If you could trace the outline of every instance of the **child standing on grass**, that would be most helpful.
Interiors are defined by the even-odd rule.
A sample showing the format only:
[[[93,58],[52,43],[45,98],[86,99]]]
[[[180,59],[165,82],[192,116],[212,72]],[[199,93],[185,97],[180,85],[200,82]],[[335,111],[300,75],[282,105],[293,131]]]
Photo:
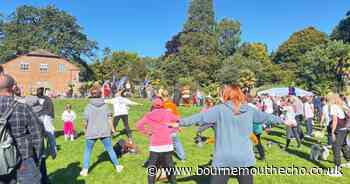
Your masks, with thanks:
[[[65,106],[65,110],[62,115],[62,119],[64,123],[64,136],[66,141],[70,138],[72,142],[74,139],[75,130],[74,126],[74,122],[76,118],[76,114],[75,112],[70,109],[72,109],[70,104],[66,104]]]
[[[149,146],[150,154],[150,159],[148,163],[148,168],[153,168],[154,166],[157,170],[161,167],[165,169],[168,168],[174,168],[174,164],[172,156],[174,149],[172,138],[173,133],[177,132],[177,129],[169,127],[167,123],[175,122],[178,120],[178,116],[177,116],[168,110],[164,108],[163,100],[159,99],[154,99],[153,104],[154,110],[146,114],[137,124],[137,129],[142,133],[146,135],[150,136],[150,148]],[[176,177],[174,173],[166,172],[168,180],[171,184],[176,184]],[[148,175],[148,184],[154,184],[156,177],[156,173],[153,175]]]

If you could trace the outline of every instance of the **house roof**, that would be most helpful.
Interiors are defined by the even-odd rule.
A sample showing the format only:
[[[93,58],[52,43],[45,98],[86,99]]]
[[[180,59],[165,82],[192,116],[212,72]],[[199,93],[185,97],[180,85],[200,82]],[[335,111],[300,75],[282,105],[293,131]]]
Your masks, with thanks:
[[[20,56],[33,56],[40,57],[55,58],[59,58],[64,60],[70,63],[79,68],[80,65],[77,63],[75,63],[66,58],[56,55],[46,50],[42,49],[40,49],[33,51],[29,52],[26,54],[22,55],[18,55],[4,62],[0,62],[0,64],[4,64],[9,62],[14,59],[15,59]]]
[[[50,52],[46,50],[42,49],[37,49],[39,50],[32,51],[26,54],[28,56],[35,56],[46,57],[50,57],[61,58],[61,57]]]

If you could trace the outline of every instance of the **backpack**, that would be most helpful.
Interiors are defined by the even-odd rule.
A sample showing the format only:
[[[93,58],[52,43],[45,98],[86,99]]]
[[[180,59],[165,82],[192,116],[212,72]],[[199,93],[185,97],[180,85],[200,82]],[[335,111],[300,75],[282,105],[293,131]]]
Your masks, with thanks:
[[[3,175],[7,175],[11,173],[17,167],[21,160],[13,138],[10,134],[10,132],[8,122],[9,117],[10,117],[14,110],[17,104],[17,102],[13,102],[4,113],[0,118],[0,176]]]

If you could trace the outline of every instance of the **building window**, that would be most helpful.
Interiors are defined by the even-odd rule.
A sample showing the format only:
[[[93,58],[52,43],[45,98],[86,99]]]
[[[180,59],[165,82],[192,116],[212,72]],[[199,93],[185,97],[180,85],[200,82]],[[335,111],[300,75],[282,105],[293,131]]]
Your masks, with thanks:
[[[43,73],[47,73],[48,71],[48,64],[40,64],[40,72]]]
[[[59,64],[59,72],[63,73],[65,70],[65,65],[63,64]]]
[[[29,71],[29,64],[27,63],[21,63],[20,66],[20,70],[23,72],[25,72]]]

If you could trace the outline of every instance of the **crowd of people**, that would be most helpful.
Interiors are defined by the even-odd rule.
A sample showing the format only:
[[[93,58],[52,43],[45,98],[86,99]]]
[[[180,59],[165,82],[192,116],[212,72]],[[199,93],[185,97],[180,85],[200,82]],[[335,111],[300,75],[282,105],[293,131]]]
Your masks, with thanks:
[[[341,163],[341,155],[350,162],[350,148],[346,141],[349,130],[349,116],[350,108],[347,98],[336,93],[331,93],[325,97],[316,97],[308,96],[298,97],[294,92],[282,97],[277,97],[266,94],[258,96],[243,93],[239,85],[226,85],[221,88],[220,94],[220,102],[216,104],[210,96],[205,97],[199,90],[194,94],[199,97],[195,104],[204,104],[202,111],[189,117],[181,117],[177,104],[172,100],[168,90],[163,88],[156,90],[152,96],[152,108],[136,124],[137,131],[149,138],[149,159],[143,164],[147,167],[164,168],[175,168],[173,157],[174,152],[180,160],[186,161],[185,150],[178,135],[187,131],[183,127],[198,126],[198,136],[201,137],[202,132],[209,129],[214,131],[214,152],[211,164],[217,173],[211,177],[210,182],[214,184],[226,184],[231,176],[219,171],[229,168],[252,168],[256,165],[254,146],[258,149],[259,159],[264,160],[267,156],[261,138],[264,132],[270,133],[272,127],[281,124],[286,125],[286,139],[285,150],[290,149],[291,141],[295,140],[297,144],[296,149],[300,149],[304,141],[313,139],[322,144],[320,132],[327,134],[327,147],[332,148],[334,157],[335,171],[339,171],[344,168],[350,168],[350,163]],[[22,97],[14,79],[0,70],[0,136],[7,132],[11,134],[0,141],[13,140],[10,144],[15,146],[18,151],[17,157],[20,161],[12,159],[14,164],[0,165],[0,184],[8,183],[13,184],[17,182],[21,184],[43,184],[50,183],[46,169],[46,160],[50,155],[54,160],[57,155],[54,121],[55,115],[54,106],[52,100],[44,94],[44,88],[38,88],[37,93],[26,97]],[[89,176],[89,160],[96,142],[101,141],[111,160],[117,173],[122,172],[124,167],[119,161],[116,153],[113,148],[112,137],[116,132],[116,126],[121,119],[123,122],[129,145],[136,145],[129,123],[128,110],[132,105],[143,105],[132,101],[127,98],[128,91],[122,88],[111,98],[103,98],[106,93],[103,86],[95,85],[90,89],[89,103],[83,112],[85,140],[85,148],[80,176]],[[75,139],[75,123],[77,116],[73,109],[71,104],[66,104],[61,118],[64,124],[64,137],[66,141]],[[250,172],[236,175],[239,184],[253,184],[253,176]],[[176,176],[174,172],[166,172],[169,183],[176,183]],[[148,184],[156,183],[156,175],[148,175]],[[4,163],[10,157],[1,155],[0,163]],[[342,176],[341,172],[330,172],[329,176]],[[6,148],[0,147],[0,154],[9,153]],[[184,99],[185,107],[189,103],[188,99]],[[114,112],[109,109],[109,104],[113,105]],[[302,128],[305,123],[306,131]],[[191,98],[185,94],[185,98]],[[11,153],[17,153],[13,149]]]

